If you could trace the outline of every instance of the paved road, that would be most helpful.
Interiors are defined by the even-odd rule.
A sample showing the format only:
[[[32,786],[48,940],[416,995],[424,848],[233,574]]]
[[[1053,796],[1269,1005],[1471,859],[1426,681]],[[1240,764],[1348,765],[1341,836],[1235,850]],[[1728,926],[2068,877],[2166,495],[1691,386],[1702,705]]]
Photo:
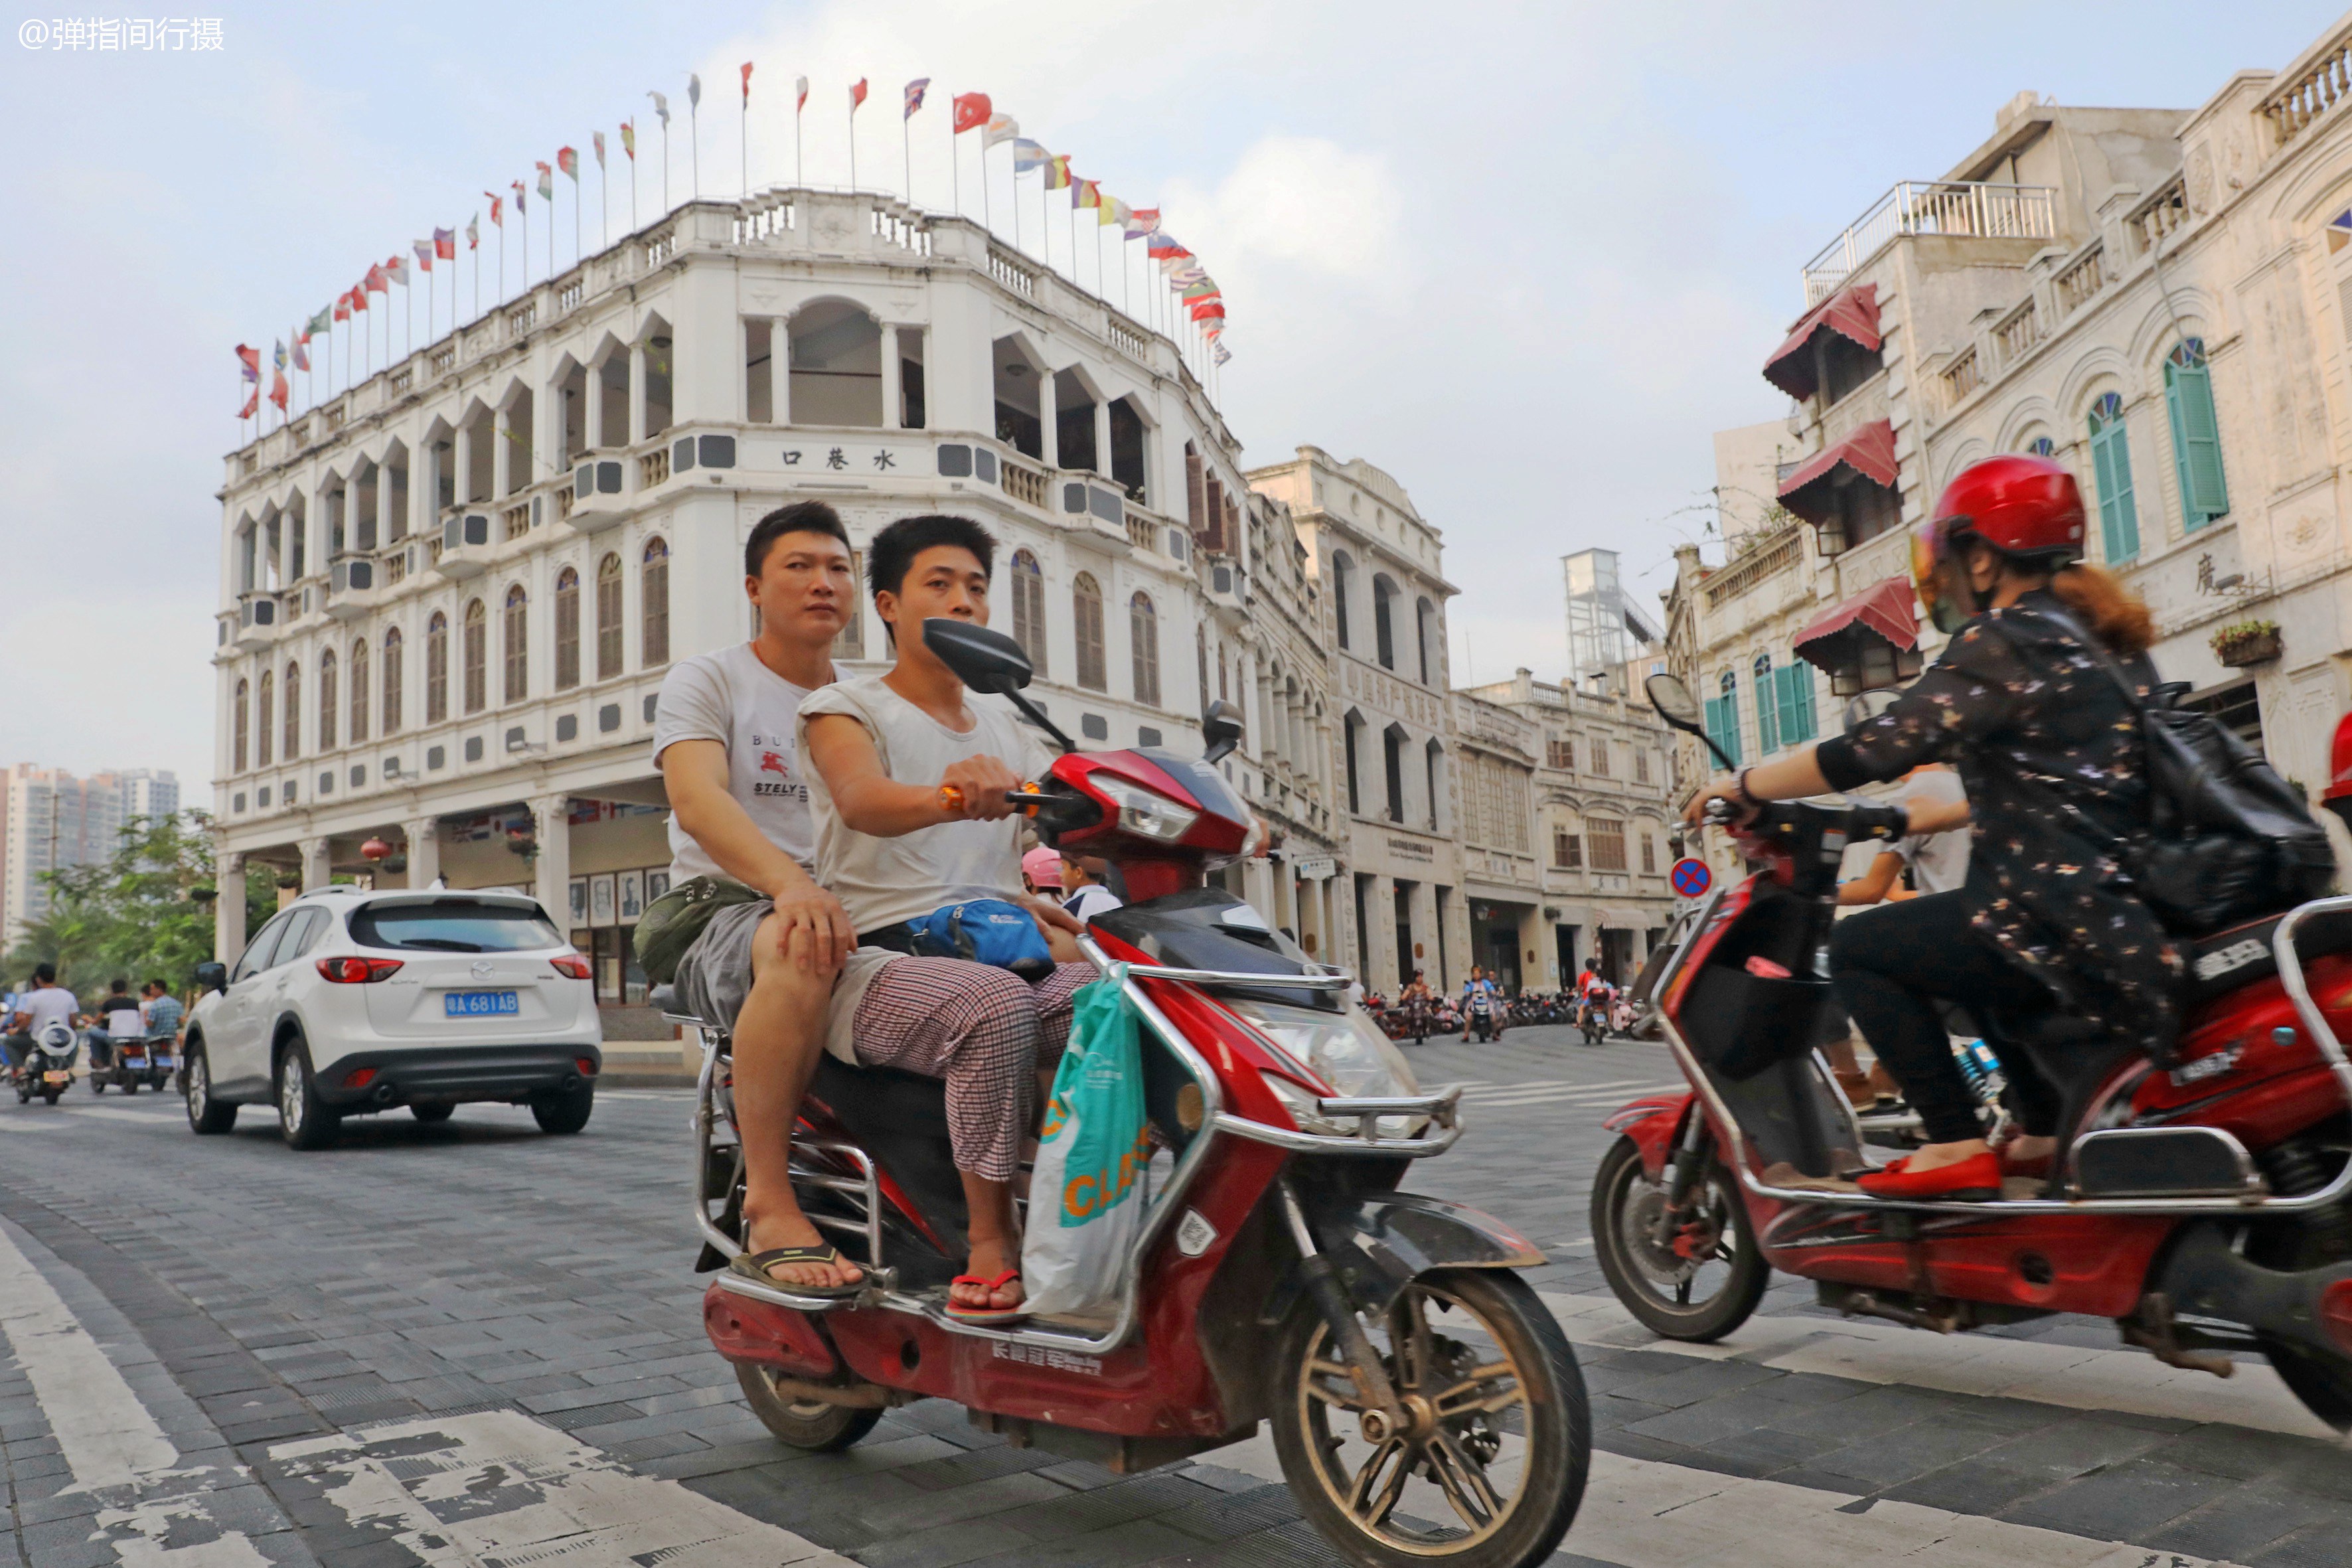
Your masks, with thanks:
[[[581,1138],[543,1138],[520,1110],[469,1108],[438,1129],[397,1115],[352,1124],[344,1148],[310,1156],[285,1151],[266,1111],[226,1139],[192,1138],[171,1100],[93,1100],[79,1087],[63,1107],[0,1105],[0,1422],[8,1546],[28,1568],[188,1568],[701,1564],[1318,1564],[1337,1562],[1297,1516],[1261,1440],[1134,1479],[1000,1444],[936,1401],[895,1413],[848,1454],[800,1458],[767,1438],[702,1338],[681,1189],[688,1096],[657,1090],[610,1093]],[[2352,1562],[2352,1459],[2257,1365],[2225,1382],[2116,1349],[2109,1324],[2064,1319],[1954,1339],[1822,1315],[1794,1282],[1777,1287],[1756,1321],[1719,1347],[1664,1347],[1629,1324],[1593,1267],[1583,1208],[1607,1109],[1673,1077],[1659,1048],[1622,1041],[1586,1049],[1565,1029],[1522,1030],[1492,1047],[1431,1044],[1414,1053],[1426,1081],[1471,1080],[1472,1132],[1414,1184],[1490,1208],[1546,1245],[1554,1259],[1534,1280],[1579,1347],[1599,1433],[1591,1490],[1559,1563],[1675,1566],[2191,1568],[2213,1562],[2280,1568]]]

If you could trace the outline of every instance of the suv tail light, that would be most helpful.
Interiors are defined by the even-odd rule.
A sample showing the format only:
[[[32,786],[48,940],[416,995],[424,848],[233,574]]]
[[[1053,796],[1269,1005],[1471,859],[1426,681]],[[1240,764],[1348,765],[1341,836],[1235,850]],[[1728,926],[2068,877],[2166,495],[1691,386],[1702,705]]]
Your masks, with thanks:
[[[402,967],[404,961],[354,956],[322,958],[315,964],[319,972],[329,982],[340,984],[367,984],[384,980]]]
[[[591,979],[593,972],[589,961],[584,957],[576,953],[565,953],[550,959],[551,966],[560,973],[573,979],[585,981]]]

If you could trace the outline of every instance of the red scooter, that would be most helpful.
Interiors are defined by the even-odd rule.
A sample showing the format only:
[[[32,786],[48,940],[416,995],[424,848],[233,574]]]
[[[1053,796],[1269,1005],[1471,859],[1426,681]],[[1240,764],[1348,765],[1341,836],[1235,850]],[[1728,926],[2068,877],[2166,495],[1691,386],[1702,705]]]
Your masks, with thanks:
[[[1860,1126],[1815,1047],[1830,997],[1824,965],[1839,865],[1848,842],[1900,837],[1906,826],[1899,807],[1772,805],[1736,832],[1758,872],[1715,893],[1656,979],[1657,1020],[1690,1090],[1636,1100],[1605,1123],[1622,1135],[1602,1159],[1591,1202],[1598,1256],[1615,1293],[1635,1317],[1664,1338],[1706,1342],[1732,1331],[1756,1309],[1773,1268],[1815,1280],[1825,1305],[1946,1332],[2070,1311],[2116,1320],[2124,1339],[2172,1365],[2231,1375],[2230,1352],[2260,1351],[2311,1411],[2340,1430],[2352,1430],[2352,1074],[2336,1031],[2352,1018],[2352,898],[2326,898],[2194,942],[2189,1009],[2174,1064],[2160,1068],[2137,1050],[2104,1046],[2078,1019],[2024,1020],[2020,1042],[2063,1095],[2062,1145],[2048,1184],[2011,1178],[1998,1202],[1890,1201],[1864,1194],[1848,1178],[1866,1170]],[[1649,696],[1668,724],[1704,736],[1696,701],[1675,677],[1652,676]],[[2338,763],[2352,762],[2352,719],[2337,740]]]
[[[1120,874],[1127,905],[1093,921],[1080,951],[1121,984],[1140,1022],[1152,1163],[1142,1184],[1148,1207],[1115,1303],[1098,1319],[1039,1318],[992,1330],[946,1315],[948,1282],[965,1267],[965,1215],[938,1080],[822,1059],[793,1135],[794,1184],[804,1209],[865,1271],[869,1288],[847,1302],[808,1297],[722,1272],[706,1290],[706,1328],[764,1422],[785,1444],[817,1451],[855,1443],[892,1406],[931,1396],[965,1405],[975,1426],[1129,1473],[1244,1439],[1269,1420],[1279,1461],[1307,1518],[1350,1561],[1378,1568],[1434,1563],[1510,1568],[1548,1558],[1580,1503],[1591,1451],[1585,1390],[1566,1337],[1516,1270],[1543,1261],[1531,1244],[1487,1215],[1398,1190],[1413,1161],[1444,1152],[1458,1138],[1457,1090],[1422,1093],[1402,1055],[1346,993],[1350,977],[1321,967],[1205,872],[1244,853],[1254,816],[1215,765],[1240,733],[1231,708],[1213,705],[1199,761],[1155,748],[1081,753],[1020,692],[1031,671],[1016,643],[986,629],[934,618],[925,640],[976,691],[1007,695],[1065,749],[1040,786],[1014,796],[1053,847],[1107,858]],[[708,1270],[740,1249],[741,1158],[726,1036],[685,1017],[702,1036],[696,1214]]]

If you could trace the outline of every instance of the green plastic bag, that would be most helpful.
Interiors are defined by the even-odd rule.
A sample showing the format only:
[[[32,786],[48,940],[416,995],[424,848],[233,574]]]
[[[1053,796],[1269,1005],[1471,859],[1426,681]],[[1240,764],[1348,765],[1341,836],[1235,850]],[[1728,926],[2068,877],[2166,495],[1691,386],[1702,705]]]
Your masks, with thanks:
[[[1114,965],[1106,976],[1083,987],[1076,996],[1071,1043],[1056,1071],[1034,1168],[1021,1268],[1029,1308],[1033,1313],[1084,1313],[1115,1304],[1128,1258],[1143,1222],[1142,1180],[1151,1159],[1144,1100],[1138,1016],[1124,994],[1125,965]]]

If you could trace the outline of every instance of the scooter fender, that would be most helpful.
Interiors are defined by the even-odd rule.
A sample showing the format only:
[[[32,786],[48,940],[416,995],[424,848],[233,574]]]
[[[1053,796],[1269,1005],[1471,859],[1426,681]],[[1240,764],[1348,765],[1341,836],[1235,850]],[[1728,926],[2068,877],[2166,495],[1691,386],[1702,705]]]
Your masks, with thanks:
[[[1548,1261],[1544,1254],[1504,1222],[1466,1205],[1412,1194],[1386,1193],[1307,1195],[1304,1204],[1309,1226],[1361,1312],[1383,1313],[1408,1284],[1423,1274],[1444,1268],[1516,1268],[1538,1267]],[[1284,1321],[1307,1285],[1304,1263],[1294,1263],[1277,1281],[1260,1314],[1260,1323],[1270,1326]]]
[[[1647,1096],[1632,1102],[1609,1116],[1602,1124],[1606,1131],[1622,1132],[1633,1141],[1640,1152],[1646,1177],[1654,1183],[1660,1180],[1684,1122],[1695,1102],[1696,1095],[1687,1089]]]
[[[730,1362],[758,1363],[775,1367],[802,1378],[821,1381],[834,1377],[839,1364],[824,1327],[801,1312],[730,1291],[714,1279],[706,1289],[704,1309],[705,1328],[714,1347]]]

